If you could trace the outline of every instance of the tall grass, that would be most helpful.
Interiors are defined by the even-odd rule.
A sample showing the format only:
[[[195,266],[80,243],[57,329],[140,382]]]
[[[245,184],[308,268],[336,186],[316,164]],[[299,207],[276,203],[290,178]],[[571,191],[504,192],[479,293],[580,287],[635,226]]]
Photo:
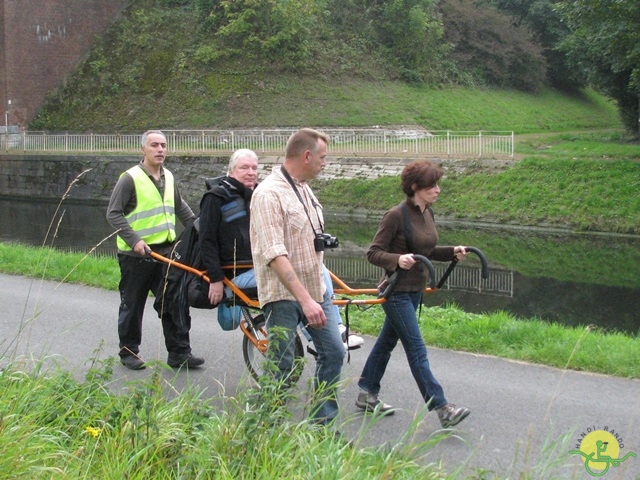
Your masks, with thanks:
[[[357,447],[334,436],[330,430],[302,421],[293,421],[284,413],[278,421],[266,421],[279,413],[268,402],[256,405],[256,399],[264,399],[263,392],[250,388],[237,397],[205,398],[201,391],[191,388],[171,398],[163,394],[161,376],[157,366],[149,379],[130,383],[125,394],[115,394],[105,387],[111,380],[113,359],[94,363],[83,382],[79,382],[63,371],[46,371],[37,366],[34,372],[24,372],[10,364],[0,375],[0,410],[3,414],[0,432],[0,477],[18,479],[74,479],[89,478],[112,479],[272,479],[345,478],[356,479],[385,478],[411,479],[415,478],[436,479],[445,477],[435,465],[420,465],[415,459],[420,446],[390,450]]]

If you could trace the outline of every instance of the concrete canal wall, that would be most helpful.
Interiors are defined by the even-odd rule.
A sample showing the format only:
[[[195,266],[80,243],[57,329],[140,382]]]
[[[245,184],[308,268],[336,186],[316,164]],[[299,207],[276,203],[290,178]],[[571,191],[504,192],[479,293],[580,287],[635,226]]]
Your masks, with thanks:
[[[0,197],[41,198],[47,200],[59,200],[68,190],[68,199],[106,204],[119,175],[140,160],[141,156],[83,156],[6,154],[0,156]],[[196,208],[204,189],[204,179],[225,174],[229,157],[180,156],[168,158],[166,164],[178,179],[182,193],[192,206]],[[331,158],[319,178],[325,180],[340,178],[376,178],[382,176],[397,176],[412,159],[368,158]],[[448,172],[463,172],[472,170],[507,169],[513,160],[447,160],[434,160]],[[269,173],[274,165],[282,162],[284,157],[261,157],[260,162],[260,178]]]

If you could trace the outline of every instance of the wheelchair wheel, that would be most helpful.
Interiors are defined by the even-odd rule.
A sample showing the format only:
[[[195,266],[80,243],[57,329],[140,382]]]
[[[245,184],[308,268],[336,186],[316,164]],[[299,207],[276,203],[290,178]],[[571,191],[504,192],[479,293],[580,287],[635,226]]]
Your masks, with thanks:
[[[245,363],[250,373],[255,380],[258,380],[260,376],[264,374],[264,368],[263,364],[266,360],[265,354],[260,351],[247,335],[244,335],[242,343],[243,355]],[[291,376],[291,381],[295,383],[299,379],[302,368],[298,367],[299,363],[297,360],[304,357],[304,349],[298,333],[296,331],[295,340],[295,350],[294,371]],[[252,319],[253,326],[250,330],[259,342],[268,340],[265,326],[264,315],[260,314]]]

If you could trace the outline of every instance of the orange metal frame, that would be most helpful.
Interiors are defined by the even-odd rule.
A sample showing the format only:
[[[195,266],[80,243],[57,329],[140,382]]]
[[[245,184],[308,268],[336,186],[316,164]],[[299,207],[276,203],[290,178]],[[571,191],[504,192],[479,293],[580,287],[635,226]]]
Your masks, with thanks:
[[[353,289],[332,272],[329,272],[332,280],[337,288],[333,288],[335,294],[352,297],[358,295],[368,295],[375,298],[349,298],[333,299],[333,305],[373,305],[385,303],[386,298],[381,296],[377,288]],[[231,289],[240,304],[244,307],[259,310],[260,306],[259,300],[250,298],[247,294],[233,283],[225,276],[223,283]],[[149,250],[149,255],[156,260],[176,266],[197,276],[210,283],[205,271],[201,271],[187,265],[180,263]],[[245,321],[240,323],[241,330],[260,351],[265,353],[268,345],[266,330],[260,329],[266,340],[258,340],[247,325],[251,322]],[[458,260],[454,259],[438,284],[433,281],[430,287],[424,289],[425,294],[439,290]],[[482,262],[482,277],[487,279],[488,273],[487,263],[482,252],[473,247],[464,247],[468,250],[478,255]],[[253,268],[252,264],[239,263],[222,267],[226,270],[244,270]],[[430,265],[428,258],[418,255],[413,257]],[[432,277],[434,276],[433,265],[430,271]]]
[[[382,298],[377,298],[378,290],[374,288],[366,289],[354,289],[349,286],[337,276],[333,272],[329,272],[333,281],[337,288],[334,289],[334,293],[341,295],[353,296],[358,295],[367,295],[376,296],[376,298],[354,299],[333,299],[334,305],[372,305],[385,303],[386,299]],[[258,300],[250,298],[245,292],[234,284],[229,278],[225,277],[223,280],[224,285],[230,288],[238,300],[248,308],[256,309],[260,309],[260,304]],[[163,256],[155,252],[151,251],[149,255],[156,260],[160,261],[184,270],[193,274],[201,278],[207,282],[211,282],[205,272],[194,268]],[[249,329],[246,322],[240,322],[240,327],[243,332],[255,346],[255,347],[265,354],[268,344],[268,340],[259,340],[255,336]],[[227,270],[236,269],[234,270],[254,268],[252,264],[223,265],[223,269]],[[266,329],[262,331],[265,338],[267,337]]]
[[[332,280],[338,288],[334,288],[334,293],[340,295],[354,296],[359,295],[371,295],[377,297],[368,299],[334,299],[332,304],[339,305],[372,305],[385,303],[386,299],[382,298],[377,298],[379,292],[377,288],[357,289],[352,288],[336,275],[333,272],[329,271]],[[222,282],[231,289],[236,297],[249,308],[260,309],[260,305],[258,300],[248,297],[244,291],[231,282],[229,278],[225,277]],[[175,266],[196,275],[208,282],[210,281],[205,272],[165,257],[154,252],[149,252],[150,256],[155,259]],[[234,269],[236,270],[253,268],[253,264],[237,264],[233,265],[226,265],[221,268],[228,270]],[[433,288],[427,288],[423,291],[427,293],[438,290]]]

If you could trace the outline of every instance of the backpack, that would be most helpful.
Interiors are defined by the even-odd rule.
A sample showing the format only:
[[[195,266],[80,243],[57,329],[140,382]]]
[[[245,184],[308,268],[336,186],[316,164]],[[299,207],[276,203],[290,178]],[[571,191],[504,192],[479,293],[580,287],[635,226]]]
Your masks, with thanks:
[[[205,268],[201,256],[198,233],[199,229],[199,217],[177,237],[175,247],[171,253],[171,259],[177,262],[184,264],[201,271]],[[181,286],[180,290],[186,293],[189,305],[191,307],[199,309],[212,309],[216,307],[208,300],[209,283],[198,275],[186,271],[177,267],[173,267],[168,270],[174,281],[180,282]]]
[[[204,264],[202,260],[199,239],[199,233],[200,217],[197,217],[191,226],[185,228],[178,237],[175,244],[176,245],[171,254],[171,258],[177,262],[187,265],[200,271],[204,271]],[[208,297],[209,287],[209,283],[199,276],[176,267],[170,269],[169,274],[177,281],[181,283],[181,292],[186,292],[188,301],[190,307],[200,309],[213,309],[217,306],[211,304]],[[205,184],[208,191],[221,183],[224,176],[220,176],[213,178],[205,178]]]

